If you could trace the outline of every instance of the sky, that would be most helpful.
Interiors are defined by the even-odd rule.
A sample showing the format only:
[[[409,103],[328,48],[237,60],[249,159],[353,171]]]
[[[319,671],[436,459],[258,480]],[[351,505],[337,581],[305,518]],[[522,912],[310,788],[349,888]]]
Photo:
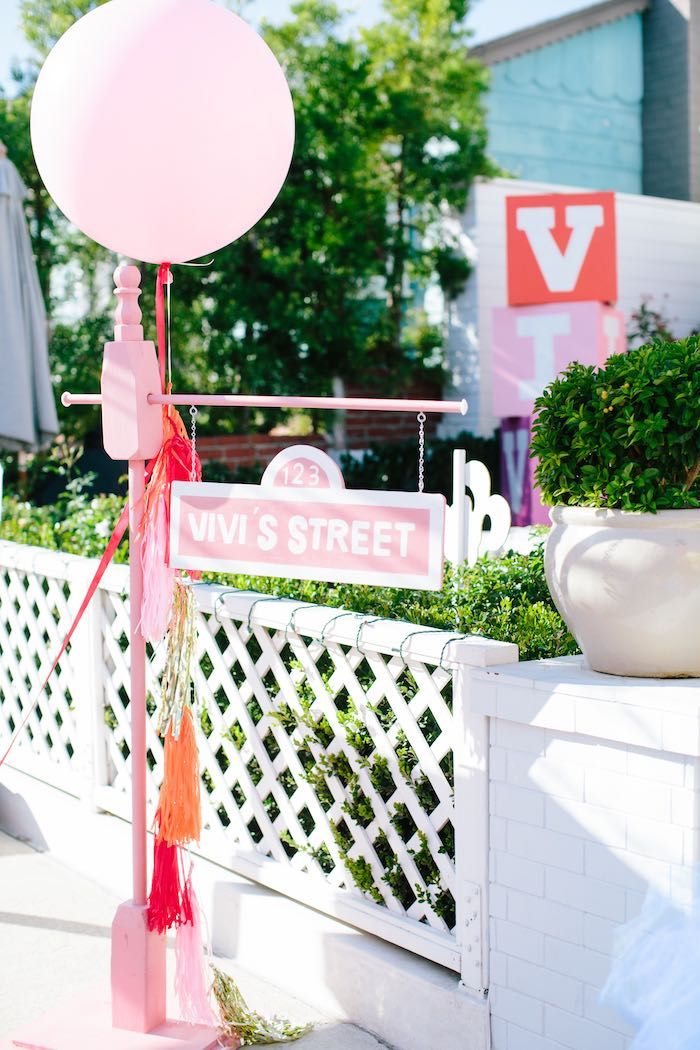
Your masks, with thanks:
[[[595,0],[473,0],[469,21],[474,33],[473,41],[477,43],[491,39],[550,18],[554,18],[590,5]],[[20,0],[0,0],[0,84],[10,86],[9,74],[13,60],[27,57],[27,48],[18,26]],[[254,22],[264,17],[274,22],[283,19],[289,9],[289,0],[254,0],[245,7],[245,16]],[[345,6],[356,11],[357,22],[368,23],[377,18],[380,7],[380,0],[345,0]]]

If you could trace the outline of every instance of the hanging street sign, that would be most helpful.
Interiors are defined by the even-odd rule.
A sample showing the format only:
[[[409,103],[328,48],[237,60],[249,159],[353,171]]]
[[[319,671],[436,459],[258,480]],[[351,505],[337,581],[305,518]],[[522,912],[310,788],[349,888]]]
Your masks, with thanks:
[[[346,490],[340,470],[330,457],[314,447],[296,446],[279,454],[265,472],[262,485],[173,482],[171,500],[170,566],[179,568],[432,590],[440,589],[443,577],[445,498],[440,494]]]

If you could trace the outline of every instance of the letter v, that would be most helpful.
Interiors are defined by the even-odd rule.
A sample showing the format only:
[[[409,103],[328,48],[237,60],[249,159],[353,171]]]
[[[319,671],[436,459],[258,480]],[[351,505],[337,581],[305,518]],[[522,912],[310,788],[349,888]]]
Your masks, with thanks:
[[[572,291],[576,285],[593,237],[595,230],[604,225],[603,208],[599,205],[570,205],[565,208],[566,225],[572,230],[565,252],[561,251],[552,234],[555,223],[555,211],[553,207],[529,207],[525,205],[516,210],[516,225],[526,236],[549,291],[563,293]]]
[[[204,540],[206,535],[209,517],[209,512],[201,512],[198,520],[196,515],[192,512],[188,512],[188,521],[191,533],[195,541],[200,542]]]
[[[528,448],[529,438],[528,429],[521,428],[516,431],[507,431],[503,433],[503,447],[508,487],[509,501],[513,515],[520,513],[523,504],[525,473],[528,462]]]

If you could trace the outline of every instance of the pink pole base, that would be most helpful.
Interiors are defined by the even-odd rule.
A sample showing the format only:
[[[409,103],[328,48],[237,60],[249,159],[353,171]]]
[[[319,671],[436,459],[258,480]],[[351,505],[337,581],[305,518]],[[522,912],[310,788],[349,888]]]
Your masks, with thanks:
[[[146,1033],[114,1028],[111,1023],[111,1008],[108,996],[95,995],[63,1005],[59,1009],[32,1023],[11,1038],[6,1050],[21,1048],[25,1050],[215,1050],[219,1045],[216,1029],[201,1025],[194,1025],[175,1020],[164,1021],[151,1031]]]
[[[112,924],[111,955],[112,1019],[113,1027],[141,1033],[149,1032],[164,1022],[166,1015],[166,936],[149,931],[147,923],[147,906],[126,902],[119,906]]]

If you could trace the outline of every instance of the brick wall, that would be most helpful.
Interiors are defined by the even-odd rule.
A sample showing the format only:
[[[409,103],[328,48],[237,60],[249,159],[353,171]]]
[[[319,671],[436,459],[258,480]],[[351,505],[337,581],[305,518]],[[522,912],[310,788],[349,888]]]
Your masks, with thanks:
[[[265,466],[284,448],[293,443],[312,445],[326,449],[326,443],[323,437],[313,436],[306,438],[289,437],[259,434],[249,435],[223,435],[197,438],[197,449],[203,463],[215,461],[223,463],[232,468],[239,466],[252,466],[258,464]]]
[[[417,436],[416,414],[412,413],[380,412],[353,412],[346,412],[345,424],[348,449],[363,449],[374,443],[382,444],[406,440]],[[403,391],[400,396],[411,399],[419,398],[438,399],[443,396],[440,388],[428,383],[424,382],[414,384]],[[362,397],[373,396],[365,388],[348,385],[346,391],[347,397]],[[435,434],[441,417],[430,414],[426,421],[426,434]]]
[[[697,757],[680,755],[673,750],[697,750],[697,739],[684,745],[678,719],[696,711],[698,686],[688,707],[692,685],[673,695],[677,683],[655,686],[647,701],[651,683],[612,678],[591,696],[566,673],[556,682],[555,661],[517,665],[523,685],[501,683],[498,698],[486,706],[505,715],[490,719],[490,992],[493,1050],[627,1050],[634,1034],[616,1013],[600,1005],[598,996],[609,974],[614,932],[638,915],[649,886],[678,900],[688,899],[697,845],[698,782]],[[642,699],[638,708],[626,707],[636,691]],[[609,677],[586,672],[589,680],[604,682]],[[655,747],[638,746],[636,740],[655,741]]]

